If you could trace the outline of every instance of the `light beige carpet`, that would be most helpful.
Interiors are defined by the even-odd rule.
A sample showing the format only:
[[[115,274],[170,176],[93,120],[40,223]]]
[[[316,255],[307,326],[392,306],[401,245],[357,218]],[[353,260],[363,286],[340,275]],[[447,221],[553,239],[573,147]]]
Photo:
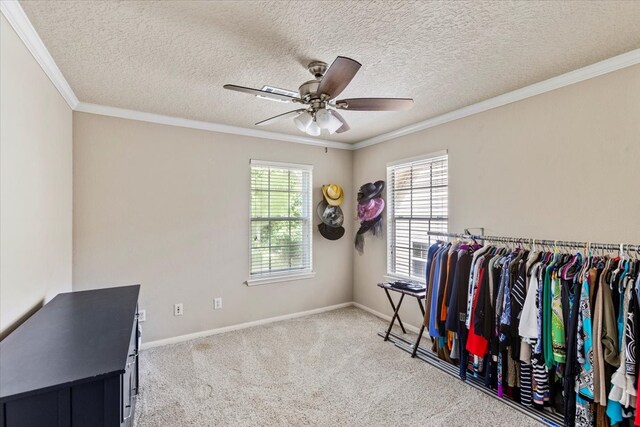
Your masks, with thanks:
[[[173,345],[141,351],[141,389],[136,410],[135,427],[168,426],[481,426],[539,426],[539,423],[422,361],[410,358],[408,354],[375,335],[385,327],[385,322],[357,308],[348,308],[330,312],[227,333]]]

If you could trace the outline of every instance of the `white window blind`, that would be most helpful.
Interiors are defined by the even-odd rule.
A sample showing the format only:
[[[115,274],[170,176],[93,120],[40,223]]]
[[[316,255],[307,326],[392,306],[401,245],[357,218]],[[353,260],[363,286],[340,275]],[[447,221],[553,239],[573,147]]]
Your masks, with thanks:
[[[444,152],[424,158],[387,166],[387,177],[388,249],[387,270],[388,274],[414,280],[425,281],[427,249],[437,238],[427,235],[428,231],[447,231],[448,225],[448,155]]]
[[[251,218],[250,222],[251,252],[250,275],[254,277],[282,276],[311,272],[312,248],[311,242],[312,230],[311,210],[312,196],[312,166],[267,162],[251,160]]]

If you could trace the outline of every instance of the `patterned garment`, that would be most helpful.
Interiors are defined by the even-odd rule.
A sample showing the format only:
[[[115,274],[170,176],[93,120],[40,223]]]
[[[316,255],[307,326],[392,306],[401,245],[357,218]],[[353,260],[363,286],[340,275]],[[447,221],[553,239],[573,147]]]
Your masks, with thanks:
[[[525,265],[524,261],[520,261],[520,266],[518,269],[518,273],[517,278],[514,285],[512,289],[513,305],[512,310],[516,318],[519,319],[521,314],[525,299],[526,293],[525,286],[526,278],[525,269]]]
[[[557,271],[553,271],[551,279],[552,310],[551,317],[552,324],[551,329],[553,352],[553,359],[558,363],[566,363],[566,358],[565,327],[563,316],[563,310],[561,298],[561,281],[557,274]]]
[[[627,308],[627,315],[625,325],[626,349],[625,358],[626,374],[633,376],[635,381],[636,369],[636,345],[635,341],[636,331],[634,319],[634,307],[637,302],[637,294],[632,291],[631,293],[629,302]],[[631,283],[626,286],[633,287],[633,281],[630,280]]]
[[[542,273],[544,270],[544,265],[541,263],[539,263],[534,266],[532,275],[536,274],[538,281],[538,291],[536,299],[536,304],[537,314],[536,318],[537,322],[537,330],[538,335],[535,344],[534,349],[534,353],[542,354],[543,350],[542,349],[543,339],[542,341],[543,322],[542,318],[543,318],[542,312],[543,306],[543,286]]]
[[[502,308],[500,322],[500,329],[501,331],[499,339],[500,343],[504,343],[507,339],[507,336],[504,331],[509,329],[511,317],[511,305],[509,275],[510,258],[503,264],[501,276],[501,286],[503,289],[503,295]]]
[[[525,362],[521,362],[521,393],[520,397],[522,405],[529,407],[533,407],[532,394],[532,368],[531,364]]]
[[[633,410],[636,406],[637,391],[634,385],[636,381],[636,360],[635,329],[634,312],[636,293],[633,288],[633,278],[628,275],[625,288],[629,290],[629,299],[626,304],[625,319],[625,359],[624,363],[625,369],[625,393],[628,399],[623,402],[623,418],[630,418],[634,416]]]
[[[634,286],[635,293],[634,291],[635,295],[631,298],[640,298],[637,293],[640,288],[640,274],[639,274],[636,280],[635,287]],[[635,425],[640,425],[640,410],[636,410],[634,418]],[[637,393],[636,407],[640,407],[640,393]],[[638,305],[634,306],[634,311],[636,315],[638,312],[638,308],[637,306]]]
[[[552,303],[551,282],[552,272],[555,267],[555,259],[544,271],[542,299],[542,325],[543,329],[542,334],[543,341],[542,346],[545,364],[550,371],[554,364],[552,332]],[[554,255],[555,258],[558,255]]]
[[[504,264],[508,262],[508,257],[503,257],[494,263],[495,270],[500,270],[500,276],[498,280],[498,290],[496,298],[495,309],[495,319],[496,337],[499,337],[500,323],[501,316],[502,316],[504,296],[504,287],[505,283],[503,279],[503,268]]]
[[[503,381],[502,366],[503,362],[502,358],[502,354],[501,352],[498,356],[497,365],[497,396],[500,398],[504,397],[503,396]]]
[[[532,394],[533,402],[538,405],[543,405],[550,401],[549,382],[549,372],[541,354],[536,354],[532,356],[532,372],[533,370],[532,379]]]
[[[588,280],[584,280],[579,303],[577,346],[577,355],[580,366],[579,373],[576,380],[576,391],[578,394],[576,401],[576,412],[575,427],[589,427],[593,426],[593,414],[590,408],[589,401],[593,400],[594,394],[592,332],[590,302],[590,285]]]
[[[468,330],[470,327],[470,321],[473,304],[473,302],[478,284],[477,278],[479,273],[480,266],[482,261],[482,257],[478,260],[475,256],[471,268],[470,280],[468,289],[467,306],[466,308],[465,325]]]
[[[577,396],[576,401],[576,406],[575,427],[594,427],[594,416],[591,410],[589,402],[583,399],[579,396]]]
[[[476,251],[473,255],[469,278],[469,282],[467,300],[465,323],[467,329],[470,329],[470,320],[473,302],[475,297],[475,292],[478,286],[478,275],[484,256],[491,248],[490,246],[485,246]]]
[[[536,263],[532,270],[532,275],[537,275],[538,281],[538,292],[536,300],[537,322],[538,336],[533,346],[534,352],[531,357],[532,369],[532,399],[534,404],[539,405],[543,405],[549,401],[549,373],[543,357],[542,327],[543,323],[543,279],[545,268],[544,263]]]

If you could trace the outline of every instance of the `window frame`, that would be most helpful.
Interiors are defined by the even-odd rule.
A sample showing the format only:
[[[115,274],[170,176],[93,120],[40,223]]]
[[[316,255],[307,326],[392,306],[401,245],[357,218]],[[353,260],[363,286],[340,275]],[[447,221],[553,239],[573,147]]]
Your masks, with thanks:
[[[249,236],[248,240],[249,246],[249,278],[245,282],[246,285],[251,286],[295,280],[311,278],[315,276],[313,269],[313,165],[280,162],[251,159],[249,171]],[[252,223],[257,219],[253,217],[252,210],[253,204],[251,176],[254,166],[302,171],[308,174],[308,182],[305,191],[307,195],[306,209],[307,215],[302,217],[302,221],[308,223],[307,232],[303,232],[303,249],[307,250],[309,262],[307,267],[300,269],[301,268],[256,273],[252,273],[253,253],[252,230]],[[263,219],[279,219],[279,217],[270,216]]]
[[[392,177],[395,170],[418,163],[441,157],[446,157],[447,165],[447,183],[446,187],[447,213],[444,219],[446,232],[449,226],[449,202],[450,198],[449,187],[449,161],[448,150],[441,150],[423,155],[399,160],[387,163],[386,167],[387,177],[386,194],[387,216],[387,232],[386,251],[387,253],[385,278],[389,280],[396,280],[400,279],[413,282],[426,283],[426,277],[408,276],[400,273],[396,273],[396,266],[391,264],[395,263],[393,251],[396,238],[395,233],[395,217],[396,219],[393,193],[396,189],[391,186],[395,183]],[[413,249],[409,240],[408,257],[407,262],[412,263],[414,260]],[[427,247],[431,245],[426,241]],[[413,181],[411,187],[413,190]],[[431,230],[431,225],[428,229]]]

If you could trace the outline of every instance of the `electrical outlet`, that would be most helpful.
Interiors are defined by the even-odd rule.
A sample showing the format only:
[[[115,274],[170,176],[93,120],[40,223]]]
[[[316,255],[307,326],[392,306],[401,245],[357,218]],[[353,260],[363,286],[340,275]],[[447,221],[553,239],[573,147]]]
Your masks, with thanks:
[[[146,310],[139,310],[138,313],[138,321],[141,322],[145,322],[146,320]]]
[[[222,298],[220,297],[214,299],[214,308],[215,310],[223,308],[222,307]]]
[[[183,304],[181,303],[176,303],[178,304],[174,304],[174,316],[182,316],[183,314]]]

